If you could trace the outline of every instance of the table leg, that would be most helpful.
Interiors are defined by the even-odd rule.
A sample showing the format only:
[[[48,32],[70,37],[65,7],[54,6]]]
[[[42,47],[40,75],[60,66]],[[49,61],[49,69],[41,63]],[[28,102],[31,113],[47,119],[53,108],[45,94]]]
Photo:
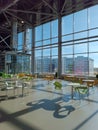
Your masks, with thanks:
[[[71,86],[71,97],[73,100],[73,86]]]
[[[22,84],[22,98],[24,95],[24,84]]]

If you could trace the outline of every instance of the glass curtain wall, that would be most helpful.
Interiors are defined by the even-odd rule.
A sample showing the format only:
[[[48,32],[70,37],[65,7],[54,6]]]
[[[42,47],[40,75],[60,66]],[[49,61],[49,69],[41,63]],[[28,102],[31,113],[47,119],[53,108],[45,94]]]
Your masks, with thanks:
[[[36,27],[35,30],[35,73],[54,73],[58,67],[58,20],[54,20],[54,21],[46,23],[42,25]]]
[[[61,28],[62,32],[62,46],[61,44],[62,50],[61,54],[62,56],[62,74],[67,74],[86,75],[93,75],[97,73],[98,73],[98,59],[97,61],[98,53],[98,14],[97,16],[98,9],[98,5],[96,5],[91,7],[63,17],[62,18]],[[34,68],[35,73],[54,73],[58,68],[58,20],[54,20],[36,27],[35,28],[35,36],[34,40],[35,44],[34,48],[35,52],[34,53],[35,57]],[[26,33],[26,42],[26,46],[27,50],[26,53],[31,55],[32,49],[32,41],[32,31],[30,32],[27,28]],[[22,32],[18,34],[18,52],[22,52],[24,44],[24,33],[26,32]],[[26,70],[24,66],[21,67],[25,69],[22,71]],[[21,61],[24,61],[24,57],[23,60]]]
[[[98,73],[98,62],[97,58],[98,54],[98,17],[97,13],[98,11],[98,5],[97,5],[86,9],[85,9],[67,16],[62,17],[62,74],[68,74],[85,75],[93,75],[97,73]]]
[[[18,50],[17,58],[17,62],[16,73],[24,72],[25,73],[31,73],[31,59],[32,45],[32,29],[26,28],[24,32],[22,32],[18,33],[18,47],[17,52]]]

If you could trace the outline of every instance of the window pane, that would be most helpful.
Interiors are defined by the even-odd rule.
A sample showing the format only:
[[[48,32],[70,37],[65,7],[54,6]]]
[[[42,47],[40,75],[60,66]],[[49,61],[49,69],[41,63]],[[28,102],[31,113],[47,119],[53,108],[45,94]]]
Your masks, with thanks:
[[[86,32],[88,31],[84,32],[74,34],[74,38],[75,42],[74,40],[75,45],[77,43],[83,43],[83,44],[88,42],[87,35],[88,33]]]
[[[89,56],[89,60],[90,58],[89,63],[89,75],[94,75],[98,74],[98,53],[90,53]]]
[[[35,57],[41,57],[42,53],[42,50],[35,50]]]
[[[52,56],[52,63],[51,72],[53,73],[57,72],[58,66],[58,56]]]
[[[67,41],[73,40],[73,35],[66,35],[68,36],[63,36],[62,38],[62,42]]]
[[[58,48],[56,47],[57,48],[52,48],[52,57],[54,55],[58,55]]]
[[[35,47],[42,46],[42,41],[38,41],[40,42],[35,42]]]
[[[50,56],[50,48],[48,49],[44,49],[43,52],[43,56]]]
[[[91,30],[89,31],[89,35],[90,37],[94,36],[98,36],[98,29],[93,29],[95,30]]]
[[[43,59],[43,72],[50,72],[50,57],[48,57],[44,56]]]
[[[35,28],[35,41],[39,41],[42,40],[42,26],[39,26]]]
[[[58,20],[55,20],[51,22],[51,29],[52,35],[51,33],[52,37],[57,37],[58,35]]]
[[[49,45],[50,43],[50,38],[49,40],[45,40],[43,41],[43,45]]]
[[[74,39],[78,39],[87,38],[87,36],[88,32],[86,30],[85,32],[77,33],[74,34]]]
[[[95,6],[94,6],[88,9],[88,13],[89,21],[89,28],[91,28],[98,27],[98,5],[97,5]]]
[[[83,44],[78,44],[74,45],[74,53],[83,53],[87,52],[87,43]]]
[[[41,50],[37,50],[36,48],[35,53],[35,63],[34,67],[35,73],[38,72],[38,73],[42,72],[42,52],[42,48],[40,48]]]
[[[89,45],[89,52],[98,52],[98,41],[94,42],[90,42]]]
[[[78,55],[75,55],[74,62],[74,74],[79,75],[88,75],[89,69],[88,70],[89,66],[88,68],[89,64],[87,54],[82,54]]]
[[[50,21],[49,23],[43,24],[43,39],[47,39],[50,38]]]
[[[40,56],[35,58],[35,63],[34,67],[35,73],[38,72],[36,73],[41,73],[42,71],[42,58]]]
[[[87,9],[80,11],[75,13],[74,16],[74,32],[80,31],[83,30],[87,30]]]
[[[20,32],[22,33],[18,33],[18,51],[22,51],[23,49],[24,37],[24,32]]]
[[[73,74],[73,64],[74,66],[73,62],[74,64],[73,59],[73,55],[68,56],[70,55],[63,55],[62,60],[62,74]]]
[[[73,46],[69,45],[71,46],[62,46],[62,55],[65,54],[73,54]]]
[[[62,35],[69,34],[73,32],[73,14],[70,15],[62,17]]]
[[[95,30],[90,30],[89,33],[89,37],[92,37],[88,40],[90,41],[97,40],[98,42],[98,29],[93,29]]]
[[[58,43],[58,38],[53,38],[52,40],[51,38],[52,44],[54,43]]]

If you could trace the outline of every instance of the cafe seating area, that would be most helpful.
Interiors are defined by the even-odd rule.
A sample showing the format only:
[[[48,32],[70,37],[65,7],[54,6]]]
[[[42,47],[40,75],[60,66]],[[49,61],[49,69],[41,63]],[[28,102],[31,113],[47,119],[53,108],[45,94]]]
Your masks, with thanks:
[[[3,74],[0,78],[0,99],[3,100],[10,98],[14,98],[20,96],[20,95],[22,96],[26,94],[27,93],[29,93],[29,89],[31,88],[32,84],[32,82],[31,82],[34,78],[34,77],[30,75],[26,75],[22,73],[21,74],[13,75],[7,74],[9,75],[5,74],[5,77]],[[26,91],[27,89],[27,92]]]
[[[60,130],[58,129],[64,130],[65,128],[71,130],[82,130],[87,129],[92,130],[93,127],[93,126],[97,128],[98,127],[97,122],[98,112],[97,114],[98,102],[98,89],[97,85],[93,84],[93,88],[89,89],[87,82],[87,78],[82,80],[87,83],[82,84],[80,83],[82,82],[71,81],[63,79],[58,79],[52,78],[51,83],[47,84],[48,80],[50,81],[50,79],[41,78],[37,78],[31,77],[30,79],[26,76],[22,76],[18,77],[15,77],[9,79],[11,80],[5,79],[5,84],[1,85],[3,86],[7,85],[7,87],[12,84],[11,88],[7,90],[3,89],[3,90],[0,88],[0,106],[1,124],[0,128],[10,130],[21,130],[25,129],[36,130],[48,130],[53,129]],[[4,97],[1,93],[5,93],[7,95],[4,99]],[[28,90],[24,91],[25,87],[25,86],[30,89]],[[92,126],[90,129],[89,127],[90,123],[93,122]],[[68,123],[66,123],[70,121],[71,125]],[[49,121],[51,124],[53,125],[49,125]],[[0,78],[0,83],[1,83],[1,79]],[[77,121],[75,120],[77,117]],[[14,90],[13,88],[14,85]],[[13,97],[15,98],[10,98]],[[10,119],[9,117],[10,114]]]

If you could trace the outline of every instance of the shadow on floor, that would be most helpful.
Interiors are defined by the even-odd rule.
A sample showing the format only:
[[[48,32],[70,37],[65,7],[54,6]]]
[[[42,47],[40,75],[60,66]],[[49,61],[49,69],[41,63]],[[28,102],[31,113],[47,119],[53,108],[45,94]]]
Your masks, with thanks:
[[[17,130],[18,130],[19,127],[19,130],[41,130],[35,127],[33,127],[29,125],[25,122],[19,119],[16,119],[15,115],[14,117],[12,113],[12,115],[7,113],[7,112],[1,109],[0,110],[0,122],[2,122],[6,121],[15,126],[16,126]]]
[[[52,99],[53,100],[46,99],[38,100],[33,102],[29,102],[27,105],[32,107],[32,110],[34,110],[42,108],[45,110],[49,111],[53,111],[53,116],[56,118],[63,118],[67,116],[73,111],[76,109],[71,105],[65,105],[63,106],[59,104],[63,102],[62,99],[62,97],[58,97],[60,98]]]

